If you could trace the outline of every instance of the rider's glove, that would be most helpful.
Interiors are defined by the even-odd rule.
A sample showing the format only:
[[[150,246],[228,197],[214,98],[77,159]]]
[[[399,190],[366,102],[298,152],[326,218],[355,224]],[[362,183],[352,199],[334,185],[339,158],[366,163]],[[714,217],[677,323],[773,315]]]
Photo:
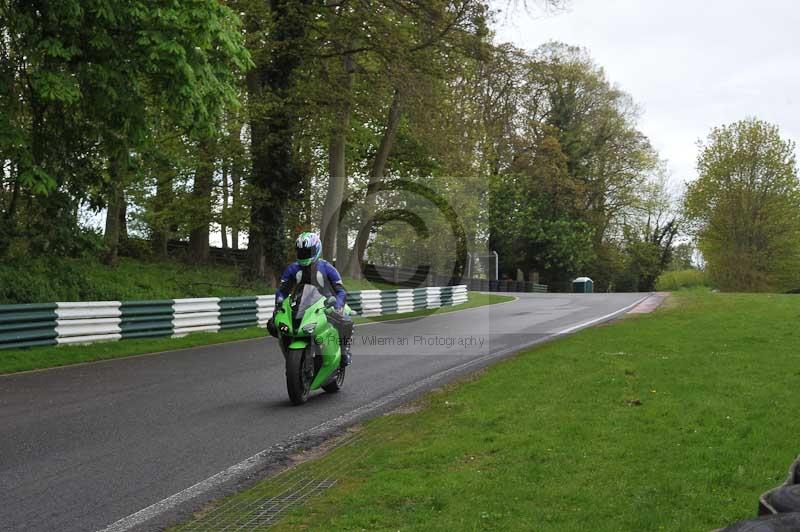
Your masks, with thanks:
[[[344,308],[342,307],[337,307],[333,310],[339,314],[343,314],[344,312]]]

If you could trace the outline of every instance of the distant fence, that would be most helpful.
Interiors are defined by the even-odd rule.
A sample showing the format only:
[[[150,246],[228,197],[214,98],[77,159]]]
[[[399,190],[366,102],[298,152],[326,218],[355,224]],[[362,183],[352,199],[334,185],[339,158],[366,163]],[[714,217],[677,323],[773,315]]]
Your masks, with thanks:
[[[371,282],[382,282],[404,287],[442,286],[450,282],[451,276],[438,274],[430,271],[430,266],[420,266],[416,268],[407,268],[367,264],[364,269],[364,277]],[[545,293],[549,290],[547,285],[524,281],[502,280],[491,280],[475,278],[462,278],[457,281],[467,286],[468,290],[496,292],[526,292]]]
[[[246,264],[248,259],[248,249],[243,249],[223,248],[211,246],[209,249],[209,262],[216,264],[238,266]],[[167,243],[167,250],[169,255],[175,257],[190,257],[190,249],[189,242],[185,241],[180,241],[172,240]]]
[[[382,282],[405,288],[411,288],[445,286],[451,283],[453,275],[445,275],[430,271],[430,266],[424,265],[413,268],[366,264],[363,270],[364,277],[371,282]],[[455,280],[455,284],[465,284],[469,290],[495,292],[525,292],[544,293],[548,292],[548,285],[540,284],[526,281],[502,280],[492,280],[462,277]],[[210,247],[209,260],[214,263],[240,266],[246,263],[249,252],[245,249],[239,249]],[[189,243],[184,241],[169,241],[168,250],[171,256],[181,256],[189,253]]]
[[[209,332],[254,326],[265,327],[274,307],[274,295],[259,296],[198,298],[148,301],[63,302],[27,305],[0,305],[0,349],[19,348],[61,344],[86,344],[101,341],[113,341],[134,338],[180,336],[195,332]],[[466,285],[390,290],[365,290],[348,293],[347,302],[357,316],[374,316],[409,312],[465,303],[468,299]]]

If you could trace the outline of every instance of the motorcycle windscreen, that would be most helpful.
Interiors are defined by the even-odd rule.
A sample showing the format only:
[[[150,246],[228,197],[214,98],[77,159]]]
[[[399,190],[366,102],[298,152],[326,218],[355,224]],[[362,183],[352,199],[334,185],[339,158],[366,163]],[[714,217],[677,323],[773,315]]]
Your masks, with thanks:
[[[302,293],[300,297],[300,300],[297,306],[294,310],[294,317],[299,320],[303,318],[305,311],[319,301],[323,296],[317,288],[316,286],[309,284],[305,284],[302,288]]]

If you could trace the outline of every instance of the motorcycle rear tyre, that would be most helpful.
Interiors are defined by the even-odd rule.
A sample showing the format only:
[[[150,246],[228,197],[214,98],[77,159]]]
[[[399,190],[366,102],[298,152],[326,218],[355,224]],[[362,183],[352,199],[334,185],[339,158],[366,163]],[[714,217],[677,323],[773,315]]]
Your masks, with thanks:
[[[340,367],[337,371],[335,378],[328,383],[322,386],[323,390],[329,393],[335,393],[341,390],[344,382],[345,374],[345,367]]]

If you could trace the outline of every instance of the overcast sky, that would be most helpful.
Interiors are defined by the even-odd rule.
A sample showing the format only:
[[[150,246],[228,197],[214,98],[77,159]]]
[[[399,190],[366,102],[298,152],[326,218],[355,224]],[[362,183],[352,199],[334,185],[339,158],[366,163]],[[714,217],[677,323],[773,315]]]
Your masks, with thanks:
[[[530,50],[551,39],[588,48],[595,61],[605,69],[609,79],[631,95],[642,109],[640,128],[650,139],[663,158],[667,159],[674,179],[682,182],[695,178],[696,140],[705,137],[712,127],[753,116],[778,124],[783,137],[797,142],[800,138],[800,0],[570,0],[567,10],[551,14],[529,13],[518,9],[511,15],[498,15],[498,39]]]

